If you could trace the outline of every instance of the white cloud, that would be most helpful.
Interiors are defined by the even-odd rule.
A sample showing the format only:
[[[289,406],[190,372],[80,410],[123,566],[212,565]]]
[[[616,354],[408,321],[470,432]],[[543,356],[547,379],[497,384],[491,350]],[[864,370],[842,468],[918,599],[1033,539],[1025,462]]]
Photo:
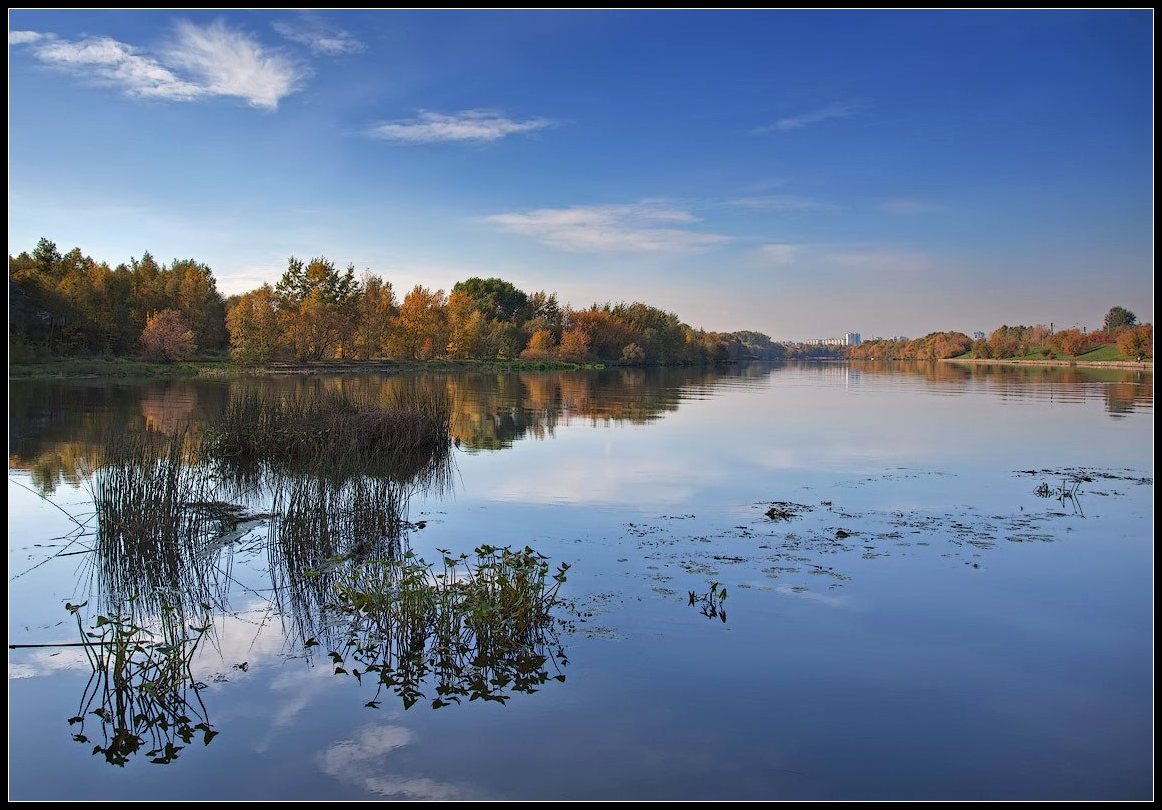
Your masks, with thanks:
[[[201,27],[188,22],[179,22],[174,41],[158,55],[149,55],[134,46],[109,37],[88,37],[74,41],[59,40],[48,34],[18,31],[20,41],[33,45],[32,53],[40,61],[87,79],[120,87],[130,96],[177,101],[187,101],[216,96],[239,97],[259,108],[276,109],[281,99],[296,89],[305,72],[287,57],[268,50],[246,33],[230,29],[220,22]]]
[[[552,126],[553,122],[540,118],[520,121],[509,118],[498,112],[478,109],[451,114],[421,111],[417,118],[383,122],[372,127],[368,134],[374,137],[406,143],[459,142],[469,141],[486,142],[495,141],[510,135],[530,132]]]
[[[378,796],[422,800],[454,800],[468,798],[463,789],[451,784],[426,778],[377,775],[375,771],[392,752],[412,744],[415,738],[414,733],[406,727],[386,725],[364,727],[355,739],[339,741],[320,754],[320,764],[323,772],[344,782],[358,786]]]
[[[274,22],[272,26],[276,32],[288,40],[307,47],[316,55],[333,56],[361,52],[366,46],[349,32],[332,25],[313,14],[304,13],[293,20],[282,20]]]
[[[771,243],[762,245],[759,251],[764,260],[769,264],[785,265],[794,263],[797,255],[800,249],[799,245],[780,243]]]
[[[908,215],[938,212],[945,209],[942,205],[915,199],[897,198],[883,201],[879,206],[880,210],[893,214]]]
[[[185,101],[206,95],[205,88],[181,78],[153,58],[139,54],[134,47],[108,37],[90,37],[76,42],[51,40],[34,48],[34,54],[40,60],[54,66],[96,81],[121,86],[130,96]]]
[[[762,195],[760,196],[750,196],[738,198],[727,201],[728,206],[760,210],[783,211],[833,211],[838,207],[833,204],[794,195]]]
[[[21,31],[10,31],[8,35],[8,45],[17,45],[34,43],[46,39],[54,38],[52,34],[43,33],[32,31],[19,30]]]
[[[778,131],[791,131],[832,119],[843,119],[851,117],[861,110],[864,105],[859,102],[838,102],[804,113],[779,119],[775,124],[762,127],[754,130],[754,134],[763,134]]]
[[[531,237],[544,244],[574,252],[681,253],[709,247],[729,241],[730,237],[718,234],[701,232],[663,225],[695,223],[701,221],[689,212],[655,204],[645,202],[629,205],[577,206],[559,209],[539,209],[526,212],[501,213],[486,218],[509,232]]]
[[[164,58],[170,64],[187,70],[195,76],[208,93],[243,98],[253,106],[274,110],[282,98],[294,91],[307,73],[286,56],[266,49],[256,40],[244,32],[230,29],[220,21],[203,27],[182,20],[177,26],[177,39]]]

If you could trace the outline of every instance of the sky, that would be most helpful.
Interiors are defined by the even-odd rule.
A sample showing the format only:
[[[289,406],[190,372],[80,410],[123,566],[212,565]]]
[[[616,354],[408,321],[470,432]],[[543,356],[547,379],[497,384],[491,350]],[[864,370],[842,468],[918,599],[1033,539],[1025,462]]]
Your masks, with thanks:
[[[161,261],[190,257],[210,264],[224,295],[279,279],[290,257],[322,257],[386,277],[400,296],[416,284],[447,290],[463,278],[499,276],[530,292],[545,288],[575,306],[640,299],[711,330],[753,329],[788,341],[844,335],[917,337],[936,330],[989,331],[1004,323],[1098,326],[1111,305],[1126,306],[1144,322],[1153,321],[1153,11],[1136,11],[134,11],[9,11],[9,253],[31,250],[41,236],[115,265],[148,251]]]

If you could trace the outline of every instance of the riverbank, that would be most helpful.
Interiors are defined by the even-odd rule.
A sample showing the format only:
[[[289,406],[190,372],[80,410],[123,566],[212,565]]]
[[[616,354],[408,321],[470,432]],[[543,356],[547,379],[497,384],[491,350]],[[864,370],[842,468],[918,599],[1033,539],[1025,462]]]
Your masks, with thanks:
[[[1053,359],[1041,360],[1017,359],[1005,359],[947,358],[939,361],[950,363],[981,365],[1027,366],[1066,367],[1103,368],[1116,368],[1146,370],[1152,371],[1153,365],[1151,360],[1141,362],[1133,361],[1097,361]]]
[[[56,378],[143,378],[226,377],[241,376],[380,373],[385,374],[421,371],[431,372],[492,371],[563,371],[600,369],[605,367],[599,363],[581,364],[556,361],[510,360],[437,360],[292,362],[255,365],[242,365],[223,360],[162,364],[126,359],[69,359],[27,364],[9,365],[9,379]]]

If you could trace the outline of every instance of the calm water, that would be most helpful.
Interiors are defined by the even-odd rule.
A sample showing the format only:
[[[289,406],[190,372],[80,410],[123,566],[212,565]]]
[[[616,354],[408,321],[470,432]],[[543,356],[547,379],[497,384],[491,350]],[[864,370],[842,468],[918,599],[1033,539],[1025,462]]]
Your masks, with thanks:
[[[208,607],[212,625],[190,666],[197,717],[218,733],[207,745],[200,729],[169,764],[152,764],[144,747],[119,768],[92,752],[112,726],[93,699],[93,667],[78,646],[25,648],[9,651],[9,790],[12,799],[439,799],[452,798],[893,799],[1152,798],[1153,376],[1132,371],[965,369],[946,365],[758,366],[724,372],[699,370],[126,383],[75,381],[9,383],[9,640],[15,644],[76,643],[81,632],[64,604],[88,603],[77,614],[87,629],[133,582],[171,580]],[[296,390],[343,387],[380,397],[406,385],[448,390],[453,400],[454,470],[444,487],[407,483],[405,544],[427,559],[485,544],[525,546],[571,565],[559,642],[566,662],[550,662],[567,678],[499,703],[475,701],[432,710],[429,697],[409,709],[388,692],[373,709],[374,683],[334,674],[326,643],[304,650],[306,637],[325,631],[304,570],[271,550],[269,520],[256,519],[188,559],[189,570],[146,570],[134,580],[94,549],[92,476],[103,435],[147,428],[163,432],[218,418],[230,398],[263,385]],[[712,582],[729,591],[721,606],[708,601]],[[279,509],[258,495],[251,510]],[[777,501],[788,519],[765,515]]]

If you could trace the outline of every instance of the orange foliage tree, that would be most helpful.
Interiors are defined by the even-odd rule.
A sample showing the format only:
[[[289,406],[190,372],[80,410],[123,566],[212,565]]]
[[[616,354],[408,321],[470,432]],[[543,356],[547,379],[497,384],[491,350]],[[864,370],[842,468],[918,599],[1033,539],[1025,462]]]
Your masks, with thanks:
[[[144,355],[151,361],[169,363],[188,359],[195,354],[197,347],[193,330],[183,316],[175,309],[166,309],[148,316],[140,340]]]

